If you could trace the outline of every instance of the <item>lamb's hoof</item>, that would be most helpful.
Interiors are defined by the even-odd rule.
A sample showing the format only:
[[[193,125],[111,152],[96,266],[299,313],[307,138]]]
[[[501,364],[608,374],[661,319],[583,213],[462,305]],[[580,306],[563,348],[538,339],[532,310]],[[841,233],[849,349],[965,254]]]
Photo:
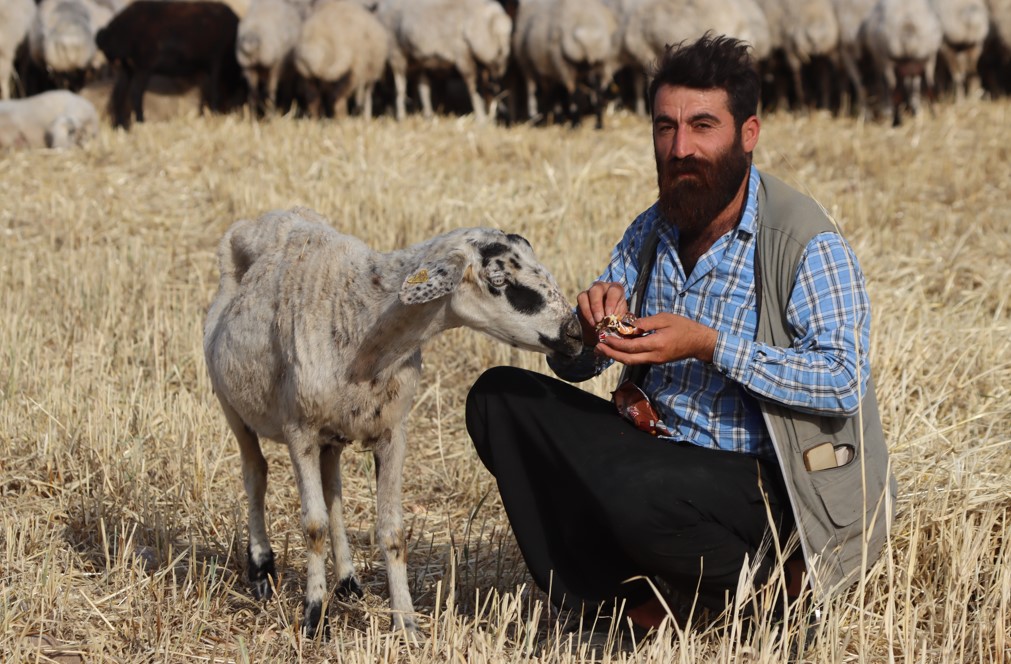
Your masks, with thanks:
[[[328,616],[323,613],[323,606],[322,602],[309,602],[307,601],[304,606],[303,622],[301,628],[301,632],[304,638],[315,639],[321,636],[323,640],[328,640],[330,636],[330,626]]]
[[[392,632],[404,638],[409,644],[418,645],[422,642],[423,636],[414,617],[410,615],[406,615],[395,613],[392,622]]]
[[[273,589],[276,585],[278,580],[275,564],[273,550],[269,551],[265,559],[259,563],[255,562],[247,544],[248,578],[254,598],[258,600],[270,600],[273,594]]]
[[[342,601],[348,601],[354,598],[360,599],[365,595],[355,576],[349,576],[339,582],[335,590],[335,598]]]

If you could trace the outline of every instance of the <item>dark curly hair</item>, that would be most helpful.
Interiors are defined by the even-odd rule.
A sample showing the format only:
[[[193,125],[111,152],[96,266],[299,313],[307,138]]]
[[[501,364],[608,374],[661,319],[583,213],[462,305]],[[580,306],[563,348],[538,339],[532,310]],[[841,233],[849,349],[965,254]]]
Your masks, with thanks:
[[[722,89],[728,93],[730,111],[739,130],[747,118],[757,114],[760,90],[760,81],[750,53],[750,45],[746,42],[723,35],[715,35],[710,30],[696,41],[669,45],[653,67],[648,93],[651,115],[657,91],[661,85],[680,86],[696,89]]]

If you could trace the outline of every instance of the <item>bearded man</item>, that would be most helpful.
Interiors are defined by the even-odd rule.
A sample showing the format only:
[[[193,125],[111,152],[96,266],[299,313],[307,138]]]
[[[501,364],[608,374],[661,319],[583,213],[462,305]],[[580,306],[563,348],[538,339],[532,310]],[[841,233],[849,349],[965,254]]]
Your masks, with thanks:
[[[807,585],[816,604],[849,586],[880,555],[895,493],[869,366],[870,305],[856,256],[818,204],[751,165],[761,126],[757,114],[759,83],[745,43],[708,34],[695,43],[669,48],[657,64],[649,89],[659,193],[657,202],[633,221],[613,251],[605,273],[577,298],[586,349],[577,360],[550,359],[551,369],[567,382],[588,379],[613,362],[624,364],[626,381],[616,398],[633,384],[642,388],[656,412],[638,426],[620,416],[614,404],[557,379],[507,366],[485,371],[467,397],[467,427],[481,459],[496,479],[507,514],[532,577],[556,605],[580,612],[623,605],[622,617],[641,627],[655,627],[666,614],[648,579],[658,579],[688,602],[719,611],[732,601],[745,571],[754,585],[765,584],[776,567],[783,564],[790,597]],[[601,335],[597,326],[607,315],[638,314],[639,336]],[[794,555],[781,549],[796,530],[800,546]]]

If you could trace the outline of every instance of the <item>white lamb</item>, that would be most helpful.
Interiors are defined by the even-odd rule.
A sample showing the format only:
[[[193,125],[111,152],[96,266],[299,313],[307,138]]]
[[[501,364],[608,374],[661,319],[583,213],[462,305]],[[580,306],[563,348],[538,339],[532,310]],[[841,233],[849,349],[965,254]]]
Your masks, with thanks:
[[[408,69],[418,70],[418,91],[425,118],[432,117],[431,89],[426,72],[456,68],[467,88],[475,117],[481,122],[488,116],[484,101],[478,91],[478,82],[483,70],[493,79],[501,79],[508,65],[512,22],[500,4],[494,0],[380,0],[377,16],[392,34],[389,57],[396,93],[396,116],[399,121],[406,116],[406,97]]]
[[[880,103],[883,111],[891,110],[895,126],[901,123],[901,108],[897,95],[904,93],[909,107],[914,115],[920,111],[921,87],[926,86],[928,94],[933,97],[937,56],[943,39],[941,25],[928,0],[878,0],[861,27],[861,38],[866,50],[873,60],[882,86]]]
[[[389,33],[372,12],[355,2],[348,0],[319,0],[304,23],[299,41],[294,50],[295,65],[299,74],[305,81],[314,106],[320,106],[323,115],[333,115],[336,104],[338,114],[343,114],[345,99],[353,93],[356,105],[364,118],[372,118],[373,89],[385,72],[389,48]]]
[[[275,108],[279,83],[285,74],[292,75],[292,53],[298,41],[304,17],[300,6],[286,0],[254,0],[243,18],[239,21],[236,42],[236,57],[248,85],[250,105],[258,114]]]
[[[557,84],[565,92],[568,117],[573,124],[578,123],[579,117],[574,96],[579,85],[587,85],[590,89],[598,129],[603,127],[603,88],[610,83],[617,65],[619,46],[615,13],[599,0],[521,0],[515,20],[512,49],[525,82],[529,116],[532,120],[538,117],[538,88],[546,97]]]
[[[25,40],[29,29],[34,19],[36,8],[34,0],[1,0],[0,5],[0,99],[9,99],[11,95],[11,79],[13,72],[13,64],[19,47]]]
[[[969,90],[969,86],[978,83],[977,69],[980,56],[990,28],[990,16],[984,0],[932,0],[932,5],[939,18],[943,34],[941,53],[951,75],[957,101],[962,101]]]
[[[83,145],[97,134],[99,123],[98,114],[93,104],[79,95],[65,90],[53,90],[25,98],[0,101],[0,149],[61,148]]]
[[[380,254],[352,236],[340,234],[312,209],[267,212],[256,221],[237,221],[226,233],[218,248],[220,283],[204,324],[204,349],[213,387],[240,447],[249,518],[248,577],[258,598],[270,597],[276,577],[273,553],[266,533],[264,507],[267,467],[258,442],[262,436],[287,444],[297,478],[308,557],[303,629],[310,636],[324,623],[326,539],[328,528],[340,595],[362,594],[355,575],[341,510],[340,454],[355,439],[373,450],[377,477],[377,540],[385,558],[395,630],[416,630],[407,577],[401,500],[407,418],[417,388],[424,342],[447,328],[468,326],[516,347],[548,353],[577,354],[582,350],[580,326],[554,280],[522,237],[482,228],[455,230],[405,249]]]

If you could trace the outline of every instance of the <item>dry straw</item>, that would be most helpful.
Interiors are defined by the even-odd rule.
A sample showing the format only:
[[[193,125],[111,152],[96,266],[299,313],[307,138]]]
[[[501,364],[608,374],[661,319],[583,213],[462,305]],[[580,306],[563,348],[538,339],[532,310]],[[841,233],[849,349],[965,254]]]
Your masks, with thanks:
[[[545,370],[541,356],[515,351],[468,331],[451,331],[426,348],[424,382],[410,421],[405,498],[413,589],[427,639],[411,647],[389,634],[384,571],[370,536],[374,498],[372,460],[366,453],[345,454],[347,521],[366,594],[362,602],[331,607],[335,635],[329,643],[306,643],[297,636],[304,562],[297,496],[284,449],[265,447],[272,471],[268,497],[270,529],[281,572],[279,597],[263,606],[251,600],[242,579],[245,535],[239,457],[208,384],[201,352],[201,320],[217,280],[213,249],[229,222],[272,208],[304,203],[329,217],[335,226],[386,250],[459,226],[490,225],[525,234],[571,298],[597,274],[624,227],[655,195],[648,123],[618,115],[605,131],[482,127],[467,119],[323,123],[282,118],[256,124],[239,117],[189,118],[138,126],[128,134],[106,130],[84,151],[0,154],[0,496],[0,650],[11,661],[170,661],[511,662],[522,656],[568,663],[587,656],[588,646],[559,639],[542,596],[530,584],[490,478],[468,443],[461,412],[467,389],[485,367],[505,363]],[[1011,662],[1011,552],[1007,528],[1011,502],[1011,180],[1006,175],[1011,104],[1005,101],[948,106],[897,130],[820,115],[768,117],[756,163],[814,194],[839,221],[862,261],[875,309],[872,353],[884,420],[900,489],[890,547],[857,592],[831,605],[806,658],[818,662]],[[797,621],[762,621],[750,631],[732,617],[692,631],[669,627],[639,646],[602,655],[611,661],[784,661]],[[606,375],[588,388],[605,395],[615,375]]]

